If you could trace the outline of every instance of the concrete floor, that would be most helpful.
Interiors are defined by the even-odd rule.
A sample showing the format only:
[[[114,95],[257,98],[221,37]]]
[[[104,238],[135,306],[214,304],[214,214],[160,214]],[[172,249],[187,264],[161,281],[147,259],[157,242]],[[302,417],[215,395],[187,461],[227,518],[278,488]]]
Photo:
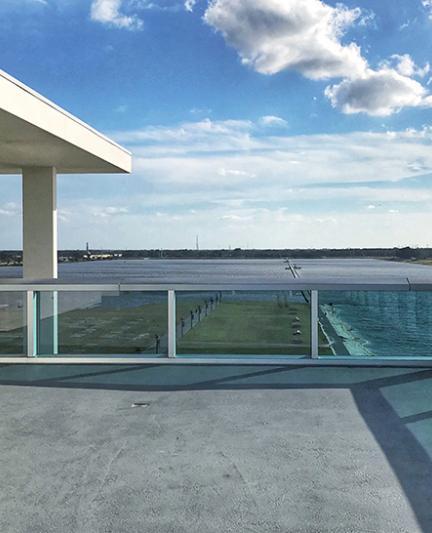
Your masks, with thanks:
[[[271,532],[326,533],[374,532],[385,533],[432,531],[432,370],[406,369],[198,366],[5,366],[0,367],[0,480],[0,532],[140,533]],[[133,407],[134,402],[144,402],[142,407]]]

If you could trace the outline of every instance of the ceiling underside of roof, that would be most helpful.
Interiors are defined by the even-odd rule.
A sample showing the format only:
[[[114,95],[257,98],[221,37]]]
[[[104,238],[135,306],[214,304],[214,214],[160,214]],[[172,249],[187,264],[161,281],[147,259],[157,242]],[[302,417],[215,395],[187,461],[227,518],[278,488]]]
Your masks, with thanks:
[[[23,167],[44,166],[55,166],[59,173],[108,173],[125,171],[98,157],[15,116],[7,112],[0,110],[0,173],[19,173]]]

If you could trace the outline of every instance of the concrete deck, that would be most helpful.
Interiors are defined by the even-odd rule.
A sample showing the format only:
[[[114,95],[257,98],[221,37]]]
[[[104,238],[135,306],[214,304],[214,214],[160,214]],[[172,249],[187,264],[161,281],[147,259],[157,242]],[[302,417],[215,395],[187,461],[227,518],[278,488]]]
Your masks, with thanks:
[[[156,533],[229,532],[386,533],[432,531],[432,371],[415,369],[189,366],[114,367],[110,366],[0,366],[0,480],[0,532]],[[134,402],[145,402],[142,407],[133,407]]]

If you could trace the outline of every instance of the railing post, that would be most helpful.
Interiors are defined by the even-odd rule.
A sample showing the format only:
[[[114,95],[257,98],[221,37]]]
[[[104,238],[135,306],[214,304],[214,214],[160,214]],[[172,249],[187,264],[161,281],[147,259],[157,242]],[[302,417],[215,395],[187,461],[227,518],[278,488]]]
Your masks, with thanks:
[[[26,293],[26,317],[27,335],[26,339],[27,343],[27,357],[35,357],[37,353],[37,341],[36,312],[36,293],[29,289]]]
[[[176,298],[174,290],[168,290],[168,358],[176,358]]]
[[[315,359],[318,358],[318,335],[319,331],[318,316],[318,290],[311,290],[311,357]]]

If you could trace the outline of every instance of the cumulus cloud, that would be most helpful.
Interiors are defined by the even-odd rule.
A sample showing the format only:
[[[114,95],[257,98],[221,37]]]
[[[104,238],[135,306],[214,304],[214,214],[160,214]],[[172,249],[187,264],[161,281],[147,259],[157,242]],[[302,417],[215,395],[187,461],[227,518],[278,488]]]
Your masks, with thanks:
[[[238,3],[227,0],[212,0],[204,16],[205,22],[223,35],[225,41],[237,51],[243,63],[260,73],[270,75],[286,70],[293,70],[310,79],[319,80],[342,78],[341,82],[327,86],[325,93],[333,107],[347,114],[364,113],[373,116],[388,116],[406,107],[432,106],[431,98],[423,85],[413,77],[423,78],[431,69],[428,63],[423,67],[417,66],[409,54],[395,54],[376,68],[372,68],[362,54],[359,46],[353,42],[344,45],[342,40],[348,29],[354,26],[369,26],[375,24],[375,16],[373,12],[356,8],[350,9],[341,4],[331,6],[319,0],[244,0]],[[423,0],[423,5],[432,10],[432,0]]]
[[[375,13],[367,9],[349,8],[340,3],[333,6],[319,0],[242,0],[210,0],[203,18],[206,23],[223,36],[226,42],[236,50],[244,64],[265,75],[271,75],[286,70],[293,70],[312,80],[340,79],[327,86],[325,94],[333,107],[347,114],[364,113],[373,116],[388,116],[406,107],[432,107],[432,97],[417,78],[423,78],[431,70],[428,62],[422,68],[416,64],[409,54],[394,54],[374,68],[368,62],[355,42],[344,42],[347,31],[356,25],[360,27],[376,25]],[[177,10],[182,5],[177,3],[166,5],[163,1],[154,2],[147,0],[93,0],[91,7],[91,19],[113,27],[133,30],[140,29],[143,23],[136,13],[137,9]],[[261,119],[260,126],[284,127],[288,124],[278,117],[268,116]],[[183,0],[184,9],[192,12],[197,0]],[[215,123],[202,121],[195,129],[217,127]],[[432,11],[432,0],[422,0],[424,7]],[[184,142],[195,132],[185,130],[183,136]]]
[[[238,51],[243,63],[263,74],[274,74],[286,69],[293,69],[314,80],[355,75],[363,71],[367,63],[362,56],[359,46],[354,43],[343,45],[341,39],[346,29],[354,23],[361,13],[360,9],[349,9],[340,4],[334,8],[318,0],[251,0],[236,2],[229,0],[213,0],[206,11],[204,17],[205,22],[223,35],[224,39]]]
[[[419,67],[413,60],[409,54],[405,54],[401,55],[397,54],[393,54],[389,60],[382,62],[381,66],[386,67],[391,67],[395,69],[401,75],[410,77],[415,76],[422,78],[429,73],[430,69],[430,64],[427,62],[423,67]]]
[[[329,99],[333,107],[339,109],[344,113],[351,114],[362,112],[374,116],[388,116],[406,107],[432,107],[432,99],[427,90],[417,81],[407,76],[404,76],[394,69],[385,67],[377,71],[369,69],[360,77],[353,79],[345,79],[337,85],[328,86],[325,90],[325,94]]]
[[[127,15],[122,12],[122,8],[124,3],[123,0],[93,0],[91,7],[91,20],[114,27],[131,30],[136,30],[142,27],[143,23],[136,14]]]

